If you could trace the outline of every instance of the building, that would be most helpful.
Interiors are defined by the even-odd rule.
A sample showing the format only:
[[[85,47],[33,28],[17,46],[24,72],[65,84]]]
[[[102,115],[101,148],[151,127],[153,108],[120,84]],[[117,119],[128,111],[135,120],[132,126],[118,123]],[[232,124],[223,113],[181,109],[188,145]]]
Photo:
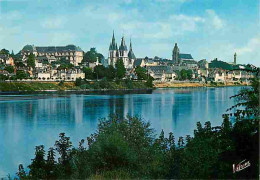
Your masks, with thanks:
[[[179,47],[178,46],[176,42],[172,52],[172,60],[174,65],[180,65],[184,63],[185,64],[185,61],[190,61],[186,63],[187,64],[194,64],[194,62],[196,62],[191,55],[192,54],[188,54],[180,53]],[[191,65],[193,66],[195,65]]]
[[[4,54],[0,54],[0,63],[2,63],[6,65],[14,66],[14,62],[13,58],[9,55]]]
[[[178,47],[176,42],[172,53],[172,59],[173,63],[177,65],[178,64],[180,64],[179,54],[180,54],[179,48]]]
[[[204,69],[208,69],[209,67],[209,65],[206,59],[201,59],[203,60],[198,61],[198,64],[199,68]]]
[[[148,66],[147,69],[148,73],[156,80],[161,81],[172,81],[176,79],[177,75],[173,67],[171,66]]]
[[[232,65],[237,65],[237,54],[235,53],[234,55],[233,62],[228,63]]]
[[[64,69],[60,70],[42,69],[38,68],[36,71],[36,76],[37,80],[50,81],[61,80],[70,81],[74,81],[78,78],[82,78],[83,79],[85,78],[85,74],[82,70],[74,68],[75,69],[70,69],[68,70]]]
[[[27,45],[23,47],[23,48],[20,52],[21,56],[26,56],[32,53],[33,54],[37,57],[45,57],[48,59],[61,60],[66,60],[70,62],[72,64],[76,66],[77,66],[82,62],[83,58],[83,51],[81,48],[74,45],[60,46],[47,46],[43,47],[31,45]]]
[[[108,63],[109,65],[113,65],[115,67],[116,62],[120,59],[122,59],[125,66],[125,67],[129,69],[133,67],[134,60],[136,59],[132,47],[132,43],[130,39],[130,50],[128,51],[125,41],[124,35],[121,39],[121,43],[119,47],[119,49],[115,40],[114,31],[113,33],[112,40],[109,47],[109,52]]]

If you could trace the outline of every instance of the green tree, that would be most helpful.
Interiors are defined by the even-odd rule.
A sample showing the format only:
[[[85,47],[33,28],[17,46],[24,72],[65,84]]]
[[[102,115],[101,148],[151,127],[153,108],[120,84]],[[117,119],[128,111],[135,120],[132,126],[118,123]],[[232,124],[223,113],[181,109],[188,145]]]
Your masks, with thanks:
[[[241,107],[245,107],[245,109],[244,110],[240,110],[240,113],[242,113],[245,115],[249,115],[251,114],[255,116],[253,117],[257,117],[260,115],[259,102],[259,86],[260,86],[258,78],[252,79],[250,88],[243,88],[238,94],[231,97],[229,97],[236,100],[237,104],[233,106],[229,109],[227,110],[232,110],[232,109]]]
[[[80,77],[81,78],[76,78],[75,85],[77,86],[81,86],[82,84],[82,78]]]
[[[116,69],[111,65],[109,65],[106,69],[106,76],[108,80],[113,80],[116,76]]]
[[[85,79],[93,79],[94,77],[94,75],[92,69],[87,67],[85,67],[84,66],[83,71],[85,74]]]
[[[15,66],[18,68],[25,67],[25,64],[21,61],[15,61]]]
[[[192,75],[193,73],[191,69],[190,69],[186,71],[187,75],[187,79],[190,80],[192,80]]]
[[[146,80],[147,78],[147,74],[146,69],[139,66],[138,65],[135,69],[135,72],[139,80]]]
[[[12,66],[6,66],[5,69],[7,71],[10,73],[14,73],[14,67]]]
[[[56,167],[55,154],[54,148],[51,147],[51,149],[50,147],[47,155],[46,166],[45,165],[46,175],[47,179],[56,179],[55,168]]]
[[[8,80],[8,76],[1,74],[0,75],[0,81],[3,81]]]
[[[10,50],[2,49],[0,50],[0,54],[2,54],[9,55],[9,51]]]
[[[183,68],[180,72],[180,80],[186,80],[188,78],[187,71],[184,69]]]
[[[34,54],[30,54],[28,57],[27,62],[27,66],[33,68],[35,68],[35,58]]]
[[[126,70],[124,66],[123,60],[121,59],[119,59],[116,63],[115,67],[116,65],[116,74],[117,78],[122,79],[124,77],[125,77]]]
[[[16,78],[19,79],[27,79],[28,77],[28,73],[24,72],[26,71],[21,70],[17,70],[16,73]]]
[[[71,158],[71,154],[72,148],[71,150],[72,144],[72,142],[71,142],[69,137],[65,136],[65,133],[60,133],[59,137],[61,138],[59,140],[55,142],[55,150],[60,154],[60,158],[58,158],[59,164],[59,172],[61,177],[65,178],[66,176],[70,176],[72,172],[72,167],[71,169],[70,161],[72,157]]]
[[[35,157],[36,158],[32,159],[32,163],[28,166],[30,169],[30,171],[29,176],[33,179],[44,179],[46,177],[46,173],[45,168],[46,163],[44,158],[45,154],[44,146],[42,145],[38,146],[36,146]]]
[[[149,75],[147,81],[146,82],[146,86],[152,88],[153,88],[153,82],[154,78],[153,77]]]
[[[103,54],[97,52],[96,49],[97,48],[90,48],[90,50],[85,53],[83,57],[83,62],[87,62],[91,63],[96,62],[97,58],[98,58],[99,62],[101,62],[101,59],[105,57],[102,55]]]
[[[98,78],[96,79],[101,79],[105,77],[106,73],[106,70],[104,66],[102,65],[98,65],[94,67],[94,77]]]

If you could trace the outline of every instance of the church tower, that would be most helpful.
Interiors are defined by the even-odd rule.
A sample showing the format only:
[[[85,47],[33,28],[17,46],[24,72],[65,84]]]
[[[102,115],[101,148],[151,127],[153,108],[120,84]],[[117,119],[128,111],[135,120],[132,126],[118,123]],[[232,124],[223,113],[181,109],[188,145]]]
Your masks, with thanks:
[[[172,53],[172,60],[174,64],[180,64],[179,57],[179,49],[177,45],[177,44],[176,42]]]
[[[127,52],[128,52],[124,37],[124,35],[121,40],[121,43],[119,49],[119,59],[122,59],[124,63],[124,64],[126,68],[129,64],[128,60],[128,56]]]
[[[115,64],[118,58],[118,48],[116,42],[115,43],[114,30],[113,33],[112,40],[109,47],[109,59],[108,64],[111,65],[115,66]]]
[[[237,61],[236,60],[237,54],[235,52],[234,57],[234,65],[236,65]]]
[[[130,68],[134,67],[133,66],[133,64],[136,58],[132,48],[132,43],[130,38],[130,49],[128,53],[129,65]]]

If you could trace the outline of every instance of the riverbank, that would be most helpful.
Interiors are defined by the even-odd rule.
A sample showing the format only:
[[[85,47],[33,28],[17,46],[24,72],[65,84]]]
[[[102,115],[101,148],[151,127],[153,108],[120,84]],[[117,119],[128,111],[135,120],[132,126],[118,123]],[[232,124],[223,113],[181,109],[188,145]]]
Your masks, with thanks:
[[[218,87],[235,86],[246,86],[250,84],[244,82],[243,83],[233,82],[229,82],[225,84],[221,82],[206,83],[194,82],[179,82],[175,81],[177,82],[155,82],[154,85],[155,88],[174,88],[191,87]]]
[[[85,82],[79,85],[76,85],[75,82],[0,82],[0,92],[55,92],[59,91],[64,92],[77,92],[104,91],[127,91],[136,90],[134,91],[143,90],[147,90],[152,88],[147,87],[145,82],[139,81],[122,81],[124,80],[116,82],[112,81],[99,81]]]

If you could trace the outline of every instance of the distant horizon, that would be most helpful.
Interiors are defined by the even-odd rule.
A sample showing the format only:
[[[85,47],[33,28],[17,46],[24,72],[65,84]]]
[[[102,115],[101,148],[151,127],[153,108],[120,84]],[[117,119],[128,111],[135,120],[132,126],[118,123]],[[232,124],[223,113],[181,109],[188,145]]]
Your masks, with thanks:
[[[181,53],[191,54],[194,60],[198,60],[205,59],[209,62],[217,58],[228,63],[233,62],[233,58],[235,51],[237,54],[237,64],[252,64],[258,67],[260,66],[260,54],[259,50],[260,45],[259,20],[259,0],[245,1],[228,0],[230,1],[198,0],[153,0],[149,1],[125,0],[121,1],[117,0],[109,2],[102,0],[91,2],[66,0],[61,2],[57,0],[52,1],[48,0],[44,1],[20,0],[0,0],[0,19],[2,22],[0,28],[0,49],[4,48],[17,53],[26,45],[45,46],[65,46],[71,44],[78,46],[85,52],[94,47],[107,58],[109,45],[111,41],[113,31],[114,29],[116,41],[119,45],[122,36],[124,35],[128,49],[131,37],[135,55],[140,58],[156,56],[167,59],[171,59],[172,49],[177,42]]]

